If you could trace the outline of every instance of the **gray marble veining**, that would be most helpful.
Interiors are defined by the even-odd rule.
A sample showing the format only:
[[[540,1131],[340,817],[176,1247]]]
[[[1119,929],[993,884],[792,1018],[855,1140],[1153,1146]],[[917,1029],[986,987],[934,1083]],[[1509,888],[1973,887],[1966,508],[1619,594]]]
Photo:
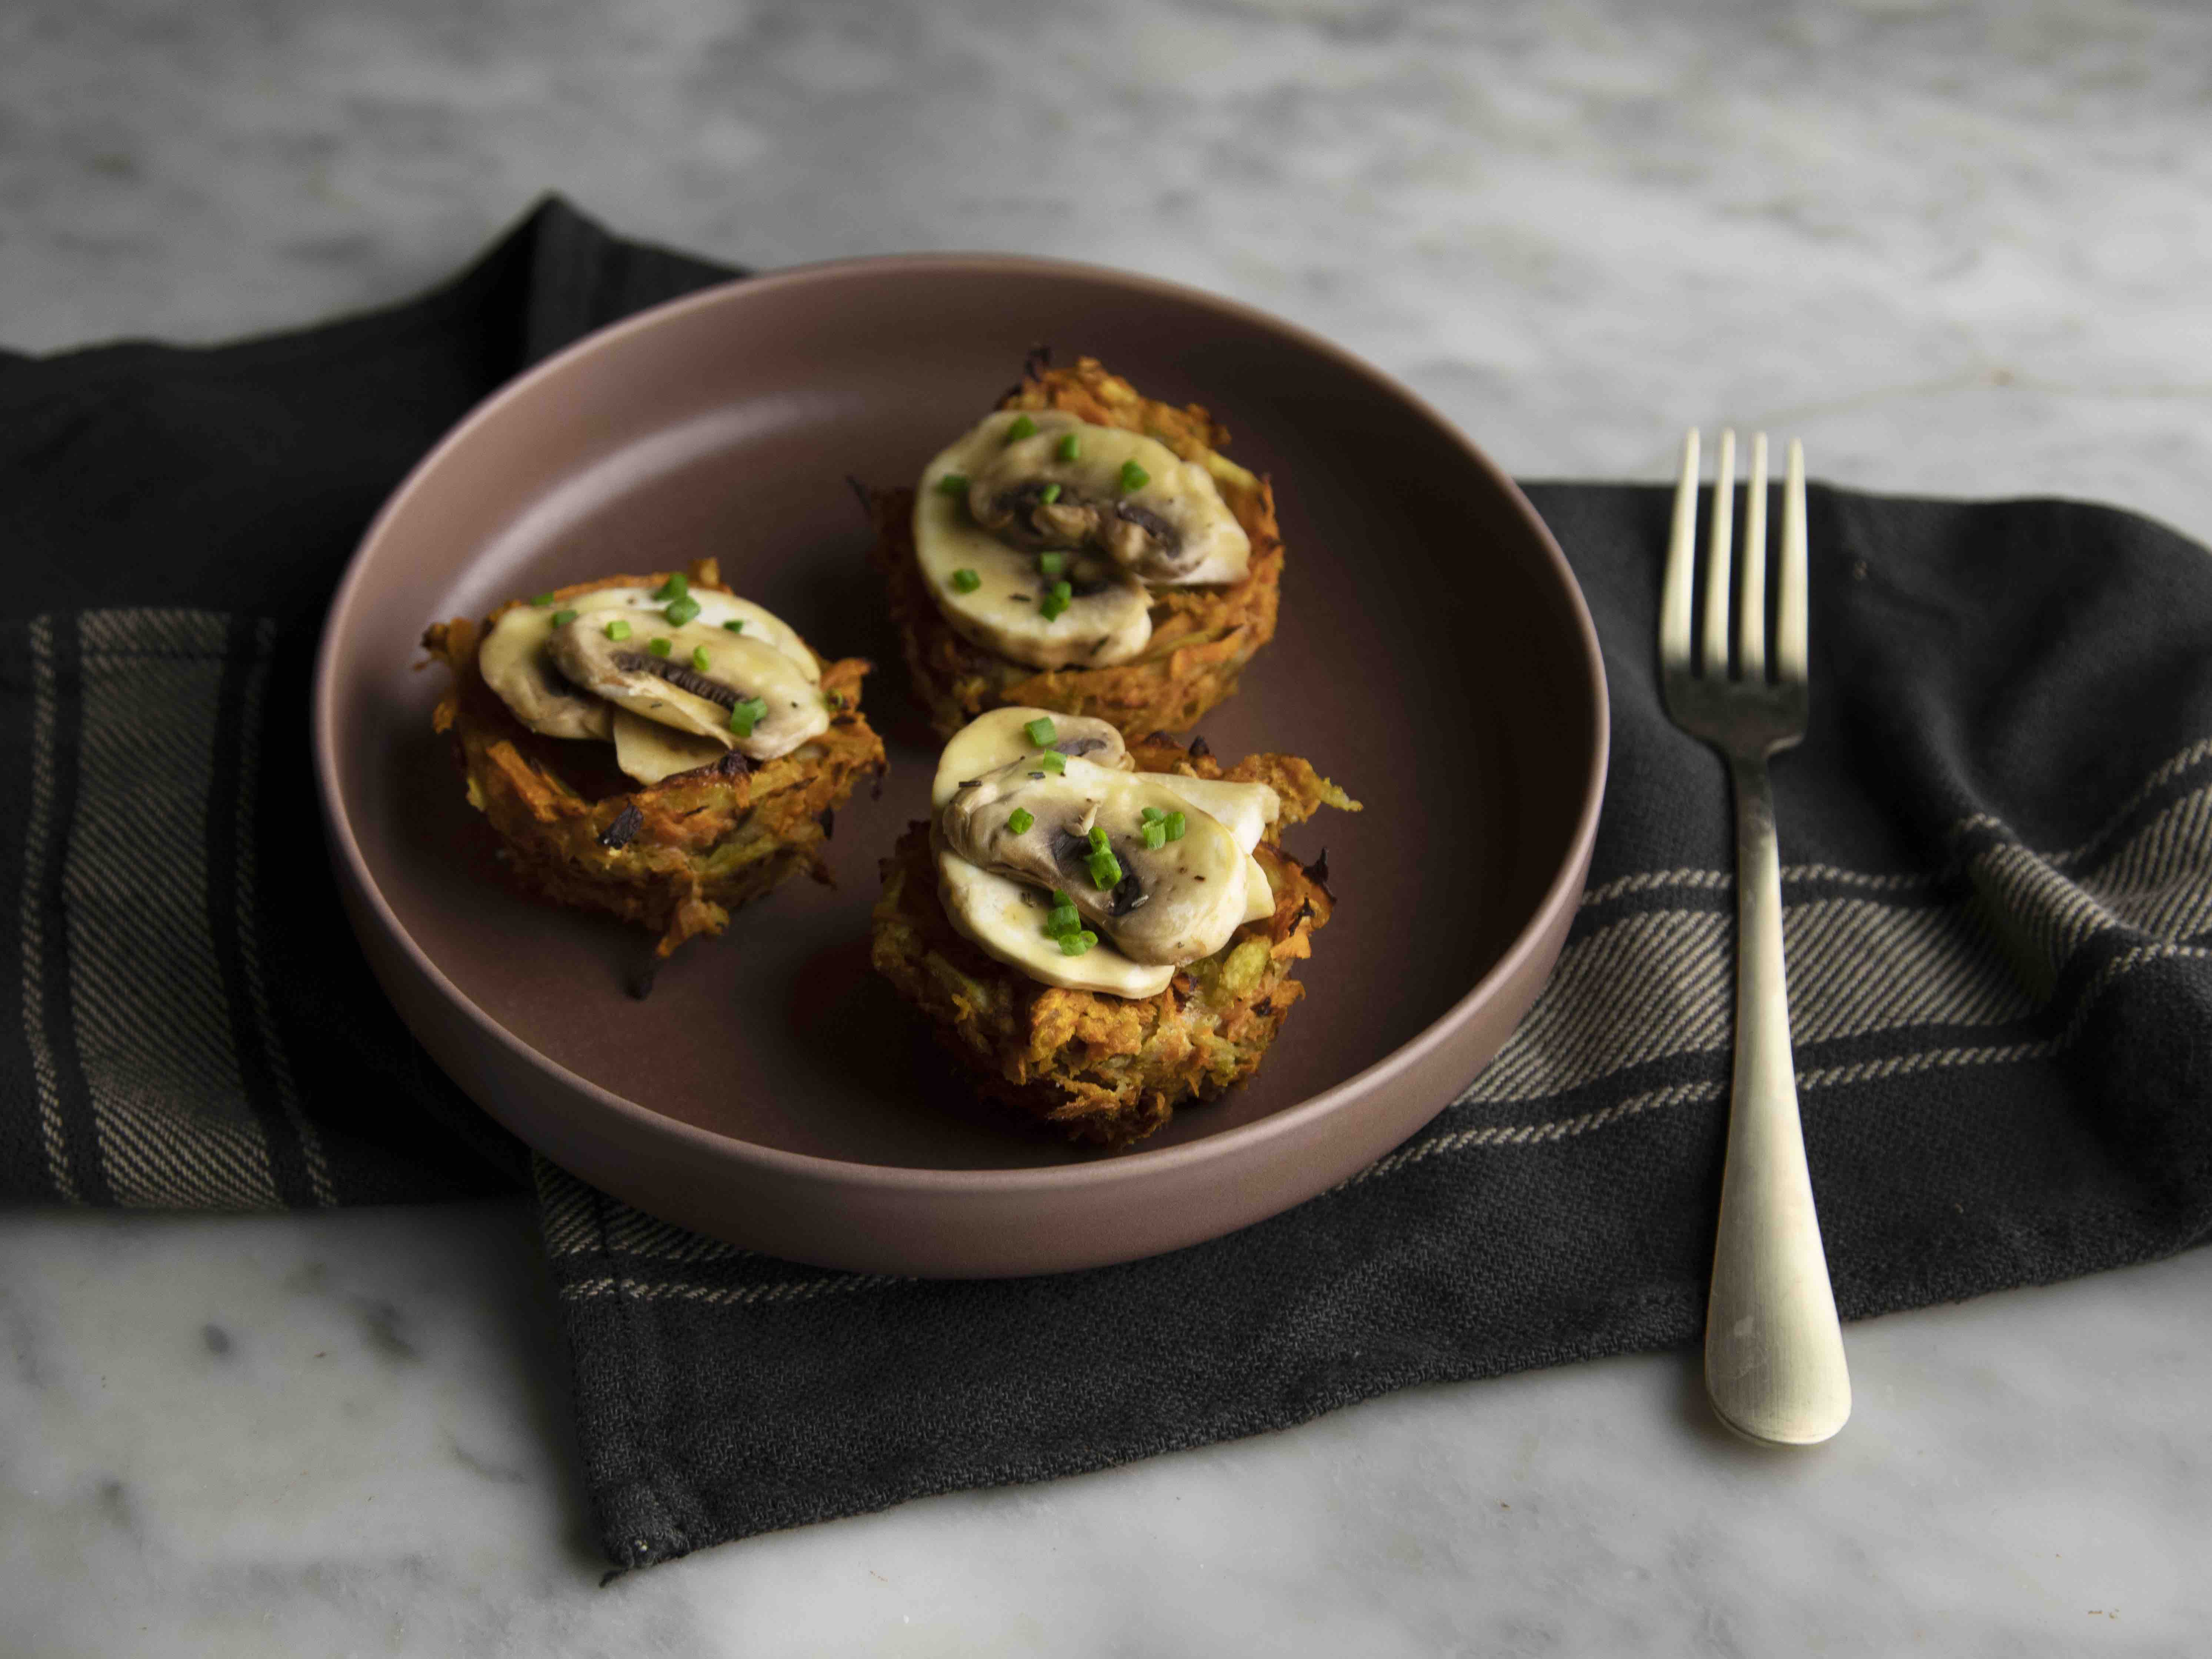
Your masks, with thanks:
[[[2062,492],[2118,501],[2212,538],[2211,14],[2189,4],[1404,4],[1393,0],[1014,0],[383,3],[33,0],[0,10],[0,341],[36,349],[133,333],[211,340],[397,298],[444,275],[548,188],[628,231],[758,266],[904,248],[995,247],[1105,261],[1220,289],[1312,326],[1404,378],[1524,475],[1664,476],[1681,426],[1732,420],[1803,434],[1818,475],[1872,488],[1965,495]],[[573,1462],[561,1355],[526,1211],[512,1203],[288,1219],[0,1213],[0,1653],[919,1654],[2201,1653],[2212,1612],[2212,1254],[1852,1328],[1858,1413],[1843,1440],[1807,1456],[1758,1454],[1711,1428],[1688,1354],[1620,1361],[1389,1398],[1285,1433],[1042,1487],[957,1496],[723,1549],[603,1584]]]

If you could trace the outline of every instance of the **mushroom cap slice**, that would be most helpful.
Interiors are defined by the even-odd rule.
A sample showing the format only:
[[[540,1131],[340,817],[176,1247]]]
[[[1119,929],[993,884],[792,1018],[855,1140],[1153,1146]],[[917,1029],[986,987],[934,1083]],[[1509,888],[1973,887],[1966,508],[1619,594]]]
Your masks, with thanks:
[[[673,775],[700,769],[726,759],[732,751],[724,743],[714,738],[692,735],[610,705],[617,764],[621,770],[639,783],[651,787]]]
[[[1042,719],[1052,723],[1053,741],[1042,746],[1066,757],[1080,757],[1101,766],[1125,769],[1130,765],[1121,732],[1109,722],[1093,717],[1060,714],[1030,707],[1010,706],[985,712],[953,735],[942,750],[932,790],[933,810],[941,811],[964,783],[981,778],[1039,751],[1027,732],[1030,723]]]
[[[1223,823],[1167,787],[1140,775],[1102,767],[1079,757],[1066,760],[1064,775],[1015,763],[958,789],[939,817],[945,847],[978,867],[1066,891],[1088,922],[1133,961],[1181,965],[1218,950],[1246,918],[1247,852]],[[1143,810],[1185,813],[1184,836],[1155,849],[1143,845]],[[1121,872],[1106,889],[1096,884],[1091,867],[1091,831],[1100,830]],[[1011,820],[1018,809],[1029,814],[1018,831]]]
[[[624,638],[610,638],[608,619],[599,615],[581,615],[552,632],[546,648],[561,672],[580,687],[642,718],[764,761],[787,753],[829,727],[829,713],[817,684],[790,656],[769,644],[695,620],[682,626],[632,624]],[[732,726],[734,708],[758,704],[750,731],[741,736]],[[661,641],[668,646],[665,653],[653,649]]]
[[[1121,428],[1095,425],[1059,410],[1030,414],[1033,434],[1009,440],[1005,433],[1020,414],[1003,414],[985,422],[998,440],[976,445],[978,454],[967,470],[969,512],[975,523],[1024,550],[1093,550],[1152,586],[1210,585],[1240,581],[1249,569],[1250,542],[1206,467],[1181,459],[1155,439]],[[1124,481],[1141,475],[1143,481],[1130,488]]]
[[[1049,894],[1034,885],[980,868],[943,846],[937,852],[939,899],[953,927],[991,957],[1047,985],[1134,999],[1157,995],[1167,988],[1176,970],[1172,964],[1139,964],[1104,941],[1078,956],[1067,956],[1043,928],[1052,902]]]
[[[1102,556],[1069,556],[1069,568],[1054,578],[1042,574],[1036,550],[1014,546],[973,520],[966,495],[940,489],[940,481],[987,463],[1005,443],[1005,430],[1013,416],[994,416],[932,460],[917,491],[912,525],[918,568],[934,601],[954,629],[969,641],[1003,657],[1042,669],[1110,665],[1128,660],[1142,651],[1152,637],[1151,595],[1143,582]],[[1056,580],[1068,582],[1067,608],[1049,617],[1045,615],[1047,596]],[[962,591],[969,574],[975,584]]]
[[[580,616],[614,612],[632,623],[634,632],[665,623],[665,599],[655,597],[652,588],[634,585],[597,588],[544,605],[524,603],[510,606],[490,628],[479,648],[478,668],[486,683],[522,724],[549,737],[605,740],[612,735],[612,710],[605,701],[577,685],[555,666],[547,653],[556,616],[572,610]],[[797,634],[771,612],[746,600],[714,590],[693,589],[689,596],[700,607],[694,624],[721,629],[728,622],[739,623],[743,636],[771,645],[818,684],[820,667]]]

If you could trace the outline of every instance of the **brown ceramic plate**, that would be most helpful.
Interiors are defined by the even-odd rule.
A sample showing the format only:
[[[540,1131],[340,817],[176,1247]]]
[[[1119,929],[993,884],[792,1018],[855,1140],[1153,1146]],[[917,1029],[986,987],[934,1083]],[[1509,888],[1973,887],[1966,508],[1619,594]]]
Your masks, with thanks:
[[[1007,1275],[1122,1261],[1193,1243],[1261,1219],[1322,1191],[1419,1129],[1496,1054],[1548,973],[1582,889],[1601,792],[1607,740],[1602,668],[1589,617],[1556,544],[1513,484],[1439,416],[1376,372],[1297,328],[1206,294],[1097,268],[998,257],[911,257],[842,262],[754,278],[672,303],[590,337],[488,400],[421,464],[374,523],[332,603],[319,665],[313,736],[334,859],[359,938],[389,995],[431,1054],[489,1113],[557,1163],[645,1210],[744,1246],[836,1267],[941,1275]],[[1156,398],[1204,402],[1233,430],[1232,455],[1274,479],[1287,550],[1280,634],[1203,733],[1224,757],[1264,748],[1304,754],[1367,805],[1291,832],[1302,857],[1326,852],[1339,908],[1302,973],[1309,991],[1255,1080],[1119,1156],[1079,1150],[1000,1125],[974,1109],[915,1018],[868,969],[866,936],[879,857],[925,804],[937,745],[911,708],[848,478],[900,484],[994,402],[1035,343],[1097,356]],[[793,882],[677,957],[644,1002],[625,993],[651,940],[605,919],[530,902],[504,887],[429,716],[441,675],[414,671],[424,624],[605,572],[660,569],[713,553],[732,586],[788,619],[821,651],[873,659],[865,707],[890,747],[888,787],[838,815],[834,887]]]

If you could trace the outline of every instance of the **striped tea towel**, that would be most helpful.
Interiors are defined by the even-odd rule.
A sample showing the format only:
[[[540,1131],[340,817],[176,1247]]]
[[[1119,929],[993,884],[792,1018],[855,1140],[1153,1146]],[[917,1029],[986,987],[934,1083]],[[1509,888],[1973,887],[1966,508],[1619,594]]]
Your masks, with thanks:
[[[1715,1217],[1729,1061],[1733,852],[1721,763],[1663,718],[1651,650],[1669,491],[1644,486],[1531,485],[1584,586],[1608,657],[1614,738],[1609,797],[1588,894],[1552,984],[1504,1054],[1422,1133],[1331,1193],[1232,1237],[1132,1266],[1013,1282],[931,1283],[813,1270],[719,1245],[634,1212],[541,1163],[533,1179],[574,1365],[585,1469],[609,1554],[624,1565],[945,1490],[1049,1477],[1290,1424],[1395,1388],[1686,1341],[1699,1329]],[[130,345],[0,363],[0,516],[14,579],[0,611],[1,903],[9,907],[0,1023],[0,1190],[15,1197],[155,1206],[305,1206],[477,1192],[532,1179],[529,1160],[432,1070],[382,1003],[353,948],[325,867],[307,760],[306,685],[323,605],[359,532],[404,468],[472,403],[528,362],[603,322],[728,273],[611,238],[555,201],[453,283],[410,306],[310,331],[212,350]],[[2212,556],[2166,529],[2116,510],[2054,501],[1963,505],[1814,490],[1814,728],[1775,770],[1803,1116],[1838,1304],[1849,1317],[2081,1273],[2185,1249],[2212,1228]]]

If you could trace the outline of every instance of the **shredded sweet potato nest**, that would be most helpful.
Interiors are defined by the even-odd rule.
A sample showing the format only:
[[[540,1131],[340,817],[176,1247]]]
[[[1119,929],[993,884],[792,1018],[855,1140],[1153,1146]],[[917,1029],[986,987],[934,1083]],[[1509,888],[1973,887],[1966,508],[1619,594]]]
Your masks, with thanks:
[[[1043,986],[987,954],[953,927],[941,904],[927,823],[913,823],[881,866],[885,887],[872,912],[872,965],[928,1017],[940,1042],[972,1075],[981,1093],[1078,1141],[1121,1148],[1158,1130],[1183,1101],[1211,1099],[1255,1073],[1303,988],[1292,971],[1334,910],[1323,870],[1310,870],[1279,847],[1281,825],[1302,822],[1324,805],[1357,811],[1360,806],[1300,757],[1255,754],[1228,769],[1157,734],[1130,745],[1136,769],[1271,784],[1282,799],[1283,815],[1255,849],[1276,895],[1273,915],[1243,925],[1219,951],[1181,970],[1161,994],[1140,1000]]]
[[[1106,719],[1130,736],[1160,729],[1183,731],[1236,691],[1239,672],[1274,635],[1284,554],[1270,483],[1219,454],[1230,434],[1200,405],[1181,408],[1141,397],[1130,384],[1086,356],[1069,368],[1046,368],[1033,360],[1018,385],[1000,401],[1003,410],[1061,410],[1091,423],[1141,432],[1211,472],[1224,501],[1251,540],[1250,563],[1244,580],[1224,587],[1161,588],[1152,594],[1151,640],[1138,658],[1109,666],[1042,670],[999,656],[957,634],[931,597],[916,562],[912,531],[913,488],[872,490],[867,498],[877,535],[873,557],[888,584],[890,608],[915,688],[940,736],[947,738],[990,707],[1026,705]]]
[[[484,681],[477,665],[480,639],[519,599],[478,624],[466,617],[429,626],[422,643],[454,677],[433,715],[434,729],[451,737],[470,799],[502,840],[512,873],[523,888],[557,902],[605,911],[659,933],[658,953],[664,959],[694,935],[720,933],[733,910],[801,869],[826,883],[830,878],[821,852],[840,805],[860,778],[884,770],[884,748],[860,711],[860,684],[871,665],[860,658],[823,663],[823,690],[842,702],[828,731],[786,757],[748,765],[741,757],[641,787],[616,769],[611,744],[549,738],[526,728]],[[661,585],[665,573],[615,575],[556,590],[555,603],[609,586]],[[713,558],[693,562],[686,572],[691,587],[728,592]]]

